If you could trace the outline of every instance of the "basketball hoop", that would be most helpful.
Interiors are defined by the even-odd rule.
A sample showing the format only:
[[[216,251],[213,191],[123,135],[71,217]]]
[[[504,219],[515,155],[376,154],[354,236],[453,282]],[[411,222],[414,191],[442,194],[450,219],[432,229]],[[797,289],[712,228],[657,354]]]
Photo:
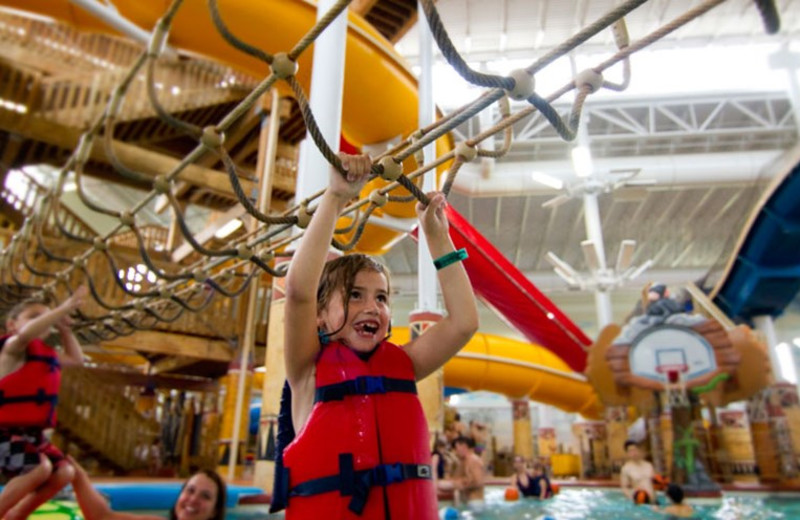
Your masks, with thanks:
[[[669,364],[667,365],[658,365],[655,369],[657,373],[661,374],[665,374],[668,382],[672,384],[678,383],[680,379],[680,374],[684,373],[688,371],[688,365],[684,364]]]

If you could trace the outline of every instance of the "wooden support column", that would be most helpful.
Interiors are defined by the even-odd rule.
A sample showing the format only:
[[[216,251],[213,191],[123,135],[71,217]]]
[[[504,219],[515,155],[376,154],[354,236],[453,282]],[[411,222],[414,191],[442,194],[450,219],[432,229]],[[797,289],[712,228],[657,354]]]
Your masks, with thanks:
[[[262,213],[268,213],[271,199],[272,173],[274,166],[274,158],[277,145],[279,122],[279,113],[274,109],[262,125],[259,141],[258,171],[260,175],[258,203],[258,210]],[[257,325],[256,309],[261,276],[256,276],[247,291],[246,318],[242,340],[243,344],[242,363],[249,359],[250,352],[254,348]],[[235,424],[243,424],[245,433],[249,428],[249,414],[242,414],[245,402],[249,403],[253,384],[243,379],[240,373],[239,386],[237,396],[234,420]],[[271,101],[270,105],[273,109],[277,108],[279,100],[277,90],[273,89],[270,94]],[[228,480],[232,479],[234,475],[234,466],[235,462],[231,456],[228,465]],[[253,218],[251,222],[251,230],[257,228],[258,222]],[[233,440],[234,445],[238,445],[239,440],[235,429]],[[261,96],[262,106],[265,101],[265,96]]]
[[[533,460],[533,439],[530,412],[530,403],[528,397],[517,399],[512,399],[513,437],[513,455],[522,457],[527,461]]]
[[[417,383],[417,390],[419,399],[422,406],[431,436],[431,446],[437,433],[442,433],[444,429],[444,394],[443,369],[441,367]],[[424,333],[433,325],[442,319],[442,315],[436,312],[426,311],[414,311],[409,314],[409,326],[412,341]]]

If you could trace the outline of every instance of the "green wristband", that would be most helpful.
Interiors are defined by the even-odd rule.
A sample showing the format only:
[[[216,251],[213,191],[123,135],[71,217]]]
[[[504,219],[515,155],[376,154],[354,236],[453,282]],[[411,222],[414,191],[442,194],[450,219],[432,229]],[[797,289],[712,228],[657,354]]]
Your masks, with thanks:
[[[462,261],[468,258],[468,252],[463,248],[449,253],[448,253],[440,257],[433,262],[436,269],[440,270],[454,263]]]

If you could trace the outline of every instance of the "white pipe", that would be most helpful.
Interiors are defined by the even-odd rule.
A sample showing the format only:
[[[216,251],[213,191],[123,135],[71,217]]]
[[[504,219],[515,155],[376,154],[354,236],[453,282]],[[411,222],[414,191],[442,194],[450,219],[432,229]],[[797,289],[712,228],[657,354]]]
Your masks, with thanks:
[[[594,192],[583,196],[584,208],[584,215],[587,239],[593,241],[599,264],[599,271],[598,275],[604,275],[607,267],[598,201],[598,196]],[[594,293],[596,307],[597,321],[597,330],[599,331],[612,322],[613,316],[611,300],[609,292],[603,288],[597,287]]]
[[[323,137],[333,151],[338,152],[341,129],[341,120],[347,22],[347,10],[344,10],[317,39],[314,46],[312,73],[309,100],[311,110],[314,114]],[[327,187],[329,165],[308,135],[301,143],[298,167],[298,173],[295,200],[300,201]],[[317,22],[337,3],[333,0],[320,0],[317,6]]]
[[[785,381],[780,367],[780,363],[778,358],[776,349],[778,341],[773,318],[767,315],[753,317],[753,322],[757,330],[764,334],[767,346],[772,371],[775,381]]]
[[[677,185],[741,183],[750,183],[760,179],[769,181],[777,172],[771,168],[765,168],[781,155],[783,151],[755,151],[726,154],[711,154],[609,158],[594,159],[594,169],[599,174],[606,174],[611,171],[629,171],[641,169],[640,173],[635,177],[636,181],[653,181],[660,187]],[[460,171],[453,188],[456,192],[471,196],[492,196],[534,194],[553,194],[552,190],[533,180],[531,174],[536,171],[561,180],[567,185],[578,180],[569,160],[557,161],[525,162],[499,162],[495,164],[494,174],[488,179],[482,177],[479,165],[471,163],[465,164]]]
[[[432,43],[432,38],[428,24],[418,24],[418,31],[420,51],[419,103],[418,112],[418,128],[424,128],[433,123],[435,115],[433,98],[432,67],[433,58]],[[419,286],[417,306],[419,311],[438,311],[437,298],[437,281],[436,272],[427,242],[424,238],[424,231],[420,226],[419,231],[421,238],[418,242],[418,278]],[[425,164],[430,164],[436,159],[435,142],[423,147],[423,155]],[[436,189],[436,175],[425,175],[423,179],[423,192],[429,192]],[[422,6],[418,4],[416,12],[422,12]]]
[[[68,0],[72,3],[93,16],[97,18],[112,28],[129,37],[146,45],[149,45],[151,38],[151,33],[141,28],[121,15],[113,6],[105,6],[94,0]],[[177,54],[173,49],[165,46],[163,55],[176,58]]]

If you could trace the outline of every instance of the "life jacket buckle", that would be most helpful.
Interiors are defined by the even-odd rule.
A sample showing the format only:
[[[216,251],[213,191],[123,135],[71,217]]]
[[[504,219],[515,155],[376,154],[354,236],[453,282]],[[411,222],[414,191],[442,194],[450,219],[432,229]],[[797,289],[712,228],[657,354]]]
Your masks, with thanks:
[[[432,479],[432,469],[430,465],[424,464],[420,464],[422,465],[417,465],[417,478],[424,479]]]
[[[383,486],[401,482],[405,479],[403,464],[401,463],[397,463],[393,464],[389,464],[381,465],[375,468],[376,483]]]
[[[386,394],[386,389],[384,383],[384,378],[381,376],[360,376],[355,379],[356,388],[362,395],[381,394]]]

